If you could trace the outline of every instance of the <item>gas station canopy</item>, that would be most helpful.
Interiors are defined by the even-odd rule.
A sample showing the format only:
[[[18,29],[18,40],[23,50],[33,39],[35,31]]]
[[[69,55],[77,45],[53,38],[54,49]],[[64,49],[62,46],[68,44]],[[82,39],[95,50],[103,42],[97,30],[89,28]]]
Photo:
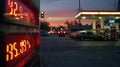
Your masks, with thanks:
[[[110,11],[107,11],[103,10],[99,11],[95,10],[83,10],[79,12],[75,17],[77,19],[92,19],[93,17],[96,18],[104,17],[109,18],[119,19],[120,17],[120,12],[118,11],[112,11],[114,10]]]

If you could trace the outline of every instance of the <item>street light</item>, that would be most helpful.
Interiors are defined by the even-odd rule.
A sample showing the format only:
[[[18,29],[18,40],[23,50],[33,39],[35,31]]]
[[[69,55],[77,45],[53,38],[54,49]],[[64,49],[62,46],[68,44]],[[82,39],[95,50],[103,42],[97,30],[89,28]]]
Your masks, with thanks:
[[[117,8],[119,12],[120,10],[120,0],[118,0],[118,5]]]
[[[79,13],[81,9],[80,6],[80,0],[79,1]],[[81,23],[80,18],[79,19],[79,23]]]
[[[79,1],[79,12],[81,8],[80,7],[80,0]]]

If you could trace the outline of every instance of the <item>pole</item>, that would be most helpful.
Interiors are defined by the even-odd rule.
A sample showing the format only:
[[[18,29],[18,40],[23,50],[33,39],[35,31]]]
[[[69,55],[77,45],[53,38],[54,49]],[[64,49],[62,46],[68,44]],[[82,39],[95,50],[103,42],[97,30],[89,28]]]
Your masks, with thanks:
[[[80,10],[80,0],[79,1],[79,12]]]
[[[118,0],[117,10],[120,11],[120,0]]]
[[[80,6],[80,0],[79,1],[79,13],[81,9]],[[79,23],[81,23],[80,18],[79,19]]]

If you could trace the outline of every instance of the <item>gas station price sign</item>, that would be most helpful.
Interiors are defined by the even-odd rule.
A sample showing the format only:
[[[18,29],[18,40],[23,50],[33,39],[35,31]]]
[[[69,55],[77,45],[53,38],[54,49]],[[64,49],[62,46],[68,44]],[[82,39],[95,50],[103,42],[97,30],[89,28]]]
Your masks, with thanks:
[[[31,53],[31,52],[35,50],[34,46],[35,47],[36,47],[35,43],[36,44],[34,40],[33,39],[32,35],[27,35],[21,34],[23,35],[16,35],[18,34],[14,35],[7,36],[6,41],[7,39],[6,46],[6,61],[8,66],[11,67],[12,65],[16,65],[14,64],[18,62],[23,59],[24,59],[24,57]]]
[[[22,2],[20,1],[22,0],[6,0],[6,11],[5,15],[9,18],[16,19],[23,21],[27,23],[35,24],[35,26],[37,22],[36,21],[36,16],[33,10],[28,7]]]
[[[6,61],[8,61],[12,60],[16,57],[17,57],[28,50],[29,49],[31,48],[31,44],[30,44],[29,40],[22,40],[18,42],[8,43],[6,47],[6,53],[7,53],[6,57]],[[18,45],[20,46],[17,46]]]

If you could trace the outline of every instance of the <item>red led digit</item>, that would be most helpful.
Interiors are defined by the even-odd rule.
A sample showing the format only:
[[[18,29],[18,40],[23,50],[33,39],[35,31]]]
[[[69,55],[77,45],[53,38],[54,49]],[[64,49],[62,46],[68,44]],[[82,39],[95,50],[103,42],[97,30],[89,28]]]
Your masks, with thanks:
[[[18,43],[14,42],[13,44],[13,48],[15,52],[15,55],[13,56],[17,57],[19,54],[17,47],[16,49],[16,44]]]
[[[6,57],[6,61],[9,61],[9,53],[8,55],[9,51],[9,45],[7,45],[6,48],[6,53],[7,51]]]
[[[16,2],[14,2],[15,7],[14,10],[14,16],[17,16],[16,12],[18,9],[18,3]]]
[[[20,18],[23,18],[23,10],[22,6],[19,6],[19,10],[20,14],[19,13]]]
[[[7,50],[6,61],[13,60],[13,45],[11,44],[9,44],[5,47],[7,47],[6,52]]]
[[[20,52],[22,53],[26,51],[26,41],[24,40],[23,39],[20,43],[20,48],[21,46]]]
[[[24,44],[24,51],[26,51],[26,40],[23,40]]]
[[[9,0],[8,1],[8,5],[10,8],[10,15],[14,14],[13,13],[13,1]]]
[[[10,7],[11,1],[11,0],[8,0],[8,4]]]
[[[23,53],[24,51],[24,42],[22,40],[20,43],[20,53]]]
[[[13,9],[14,11],[13,6],[13,2],[11,2],[11,4],[10,9],[11,7],[10,15],[14,14],[13,13]]]
[[[31,45],[28,39],[27,42],[28,48],[31,48]]]

